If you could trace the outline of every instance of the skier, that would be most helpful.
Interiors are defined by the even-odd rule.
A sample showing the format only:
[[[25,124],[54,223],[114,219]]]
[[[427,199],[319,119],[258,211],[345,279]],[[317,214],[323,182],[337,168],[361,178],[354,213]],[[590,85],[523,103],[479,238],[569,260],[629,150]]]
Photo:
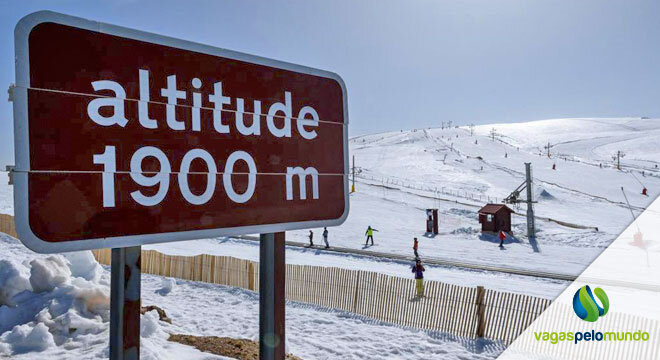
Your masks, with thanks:
[[[504,231],[500,231],[499,234],[500,243],[499,247],[502,248],[503,248],[503,243],[506,238],[506,235]]]
[[[327,227],[324,227],[323,236],[324,241],[325,243],[325,247],[326,249],[329,248],[328,237],[328,232]]]
[[[369,240],[371,240],[371,244],[372,246],[374,245],[373,234],[374,231],[378,232],[378,230],[376,229],[374,229],[369,225],[365,233],[366,237],[367,236],[365,244],[366,247],[368,244]]]
[[[418,251],[418,239],[416,238],[414,238],[414,242],[413,247],[415,258],[417,259],[419,258]]]
[[[313,232],[311,229],[309,232],[308,238],[309,236],[309,247],[313,247],[314,246],[313,241]]]
[[[426,270],[425,269],[422,264],[420,259],[416,259],[416,263],[412,266],[412,271],[415,275],[417,296],[419,297],[423,297],[424,295],[423,272]]]
[[[553,163],[552,170],[556,170],[556,165],[557,164]]]

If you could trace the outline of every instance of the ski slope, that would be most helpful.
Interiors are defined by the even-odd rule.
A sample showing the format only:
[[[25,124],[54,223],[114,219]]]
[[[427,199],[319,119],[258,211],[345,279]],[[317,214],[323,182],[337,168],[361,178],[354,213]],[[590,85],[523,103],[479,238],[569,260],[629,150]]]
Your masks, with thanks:
[[[500,133],[499,138],[525,150],[532,152],[546,152],[545,146],[550,142],[552,153],[572,159],[594,164],[612,164],[612,156],[622,150],[626,155],[623,159],[623,169],[632,169],[658,171],[656,167],[660,161],[660,147],[657,140],[660,135],[660,119],[620,118],[581,118],[579,119],[564,119],[546,120],[514,124],[498,124],[476,127],[475,132],[481,135],[487,135],[493,127]]]
[[[623,186],[636,214],[647,206],[660,190],[660,173],[655,170],[655,163],[660,162],[660,149],[649,140],[660,132],[660,119],[563,119],[477,126],[472,133],[468,127],[461,127],[406,130],[355,137],[349,141],[350,153],[355,156],[358,173],[357,192],[351,194],[351,209],[347,221],[339,227],[330,228],[330,244],[343,247],[412,255],[412,237],[420,238],[420,255],[430,257],[577,275],[631,222],[632,218],[621,192]],[[495,237],[480,235],[476,212],[488,199],[500,201],[524,181],[524,162],[533,163],[535,214],[586,227],[573,228],[537,219],[537,241],[532,245],[526,237],[525,216],[513,216],[513,236],[501,250]],[[448,267],[428,266],[427,278],[467,286],[484,285],[493,289],[553,298],[566,286],[565,282]],[[287,248],[287,262],[291,263],[359,269],[406,277],[410,276],[410,264],[362,256],[327,253],[323,251]],[[146,246],[166,253],[192,255],[205,253],[257,260],[259,252],[255,243],[233,239],[220,238]],[[440,235],[433,238],[425,237],[425,208],[438,208],[440,213]],[[12,214],[11,189],[0,176],[0,211]],[[622,171],[616,169],[607,154],[622,143],[626,145]],[[364,232],[368,224],[377,229],[374,247],[364,247]],[[308,230],[286,232],[288,239],[303,242],[307,241]],[[315,244],[322,244],[321,229],[313,229]],[[550,159],[542,151],[549,140],[552,146]],[[639,179],[647,186],[649,196],[642,196]],[[494,127],[497,131],[494,140],[489,134]],[[515,210],[524,215],[524,206]]]
[[[351,155],[355,156],[358,172],[356,193],[351,194],[351,209],[347,221],[341,226],[330,229],[330,245],[412,255],[412,237],[420,239],[420,255],[483,264],[494,264],[540,271],[578,274],[633,220],[621,192],[622,185],[637,214],[659,194],[660,180],[653,164],[659,161],[659,151],[647,151],[648,142],[641,141],[638,149],[632,146],[636,138],[643,139],[660,131],[660,119],[563,119],[514,124],[478,126],[471,135],[469,127],[407,130],[354,137],[349,143]],[[513,236],[501,250],[493,237],[480,235],[476,211],[489,199],[500,201],[524,181],[524,162],[532,162],[536,216],[547,217],[587,227],[583,229],[563,226],[553,222],[537,220],[537,243],[533,247],[526,237],[525,216],[513,216]],[[565,282],[445,267],[429,267],[426,278],[468,286],[484,285],[493,289],[553,298],[566,286]],[[287,263],[340,267],[380,272],[400,276],[410,276],[409,264],[357,256],[329,254],[322,251],[287,248]],[[208,252],[258,260],[258,247],[253,243],[228,239],[208,239],[192,244],[163,244],[150,247],[165,252],[191,255]],[[604,162],[603,144],[615,145],[623,142],[629,144],[622,171],[616,170],[611,160]],[[440,236],[425,238],[425,208],[438,208],[440,213]],[[364,247],[364,233],[368,224],[377,229],[374,247]],[[287,239],[307,242],[308,230],[287,232]],[[538,153],[547,142],[558,143],[560,139],[571,146],[559,145],[551,147],[551,158]],[[645,171],[634,175],[646,183],[649,196],[642,196],[640,183],[629,173]],[[321,229],[313,229],[315,244],[322,244]],[[497,134],[493,140],[489,133],[494,126]],[[525,207],[516,210],[524,215]]]
[[[636,215],[660,193],[660,172],[654,167],[660,162],[659,135],[660,119],[559,119],[516,124],[483,125],[474,128],[422,129],[359,136],[350,140],[350,150],[358,165],[357,192],[351,194],[351,211],[345,224],[330,229],[330,245],[412,255],[412,237],[420,238],[420,255],[433,257],[578,275],[633,220],[620,188],[624,188]],[[498,344],[456,340],[444,335],[408,330],[358,319],[348,314],[302,304],[288,304],[289,351],[306,358],[323,358],[329,351],[341,358],[437,358],[494,358],[501,350]],[[108,271],[94,267],[92,279],[70,278],[47,293],[24,293],[19,299],[36,317],[18,320],[6,306],[0,308],[4,323],[18,326],[0,335],[0,354],[27,359],[75,354],[81,359],[107,355],[107,318],[102,307],[91,312],[80,308],[80,301],[98,300],[99,293],[107,297]],[[175,322],[171,325],[158,322],[152,314],[143,316],[143,358],[214,358],[184,346],[167,342],[167,332],[255,338],[258,299],[254,294],[220,286],[178,280],[172,291],[163,291],[163,278],[145,275],[143,285],[144,302],[162,305]],[[512,217],[513,235],[501,250],[495,237],[480,234],[476,211],[490,199],[500,201],[524,181],[524,162],[532,162],[536,214],[581,226],[571,227],[537,219],[537,241],[533,245],[525,236],[525,217]],[[466,286],[484,286],[492,289],[553,298],[568,285],[563,281],[441,266],[427,266],[426,278]],[[409,263],[364,256],[287,247],[287,263],[359,269],[406,277],[411,276]],[[166,253],[192,255],[204,253],[258,260],[259,248],[255,242],[229,238],[216,238],[146,246]],[[14,289],[28,288],[31,260],[46,258],[31,252],[6,235],[0,243],[5,268]],[[0,173],[0,213],[13,214],[13,194],[5,173]],[[440,209],[440,235],[433,237],[424,236],[426,208]],[[369,224],[376,229],[374,247],[364,245],[364,231]],[[286,232],[289,240],[307,242],[308,230]],[[610,154],[620,150],[626,153],[620,170],[616,170]],[[65,329],[69,321],[86,326],[74,331]],[[71,272],[86,276],[77,265],[70,262]],[[322,244],[321,229],[314,229],[316,244]],[[641,196],[642,183],[647,187],[649,196]],[[547,157],[545,146],[550,141],[551,158]],[[69,304],[67,308],[50,306],[59,303]],[[524,215],[525,207],[515,210]]]

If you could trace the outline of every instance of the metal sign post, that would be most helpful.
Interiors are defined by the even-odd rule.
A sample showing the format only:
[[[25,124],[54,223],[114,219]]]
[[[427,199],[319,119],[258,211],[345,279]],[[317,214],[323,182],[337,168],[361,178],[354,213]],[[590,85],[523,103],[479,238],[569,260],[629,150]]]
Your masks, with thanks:
[[[111,262],[111,290],[110,313],[110,360],[139,360],[140,338],[141,280],[141,246],[123,248],[113,248]]]
[[[260,296],[259,359],[264,360],[284,360],[286,355],[285,348],[285,274],[286,270],[285,263],[285,232],[260,234],[260,270],[259,274],[260,280]]]

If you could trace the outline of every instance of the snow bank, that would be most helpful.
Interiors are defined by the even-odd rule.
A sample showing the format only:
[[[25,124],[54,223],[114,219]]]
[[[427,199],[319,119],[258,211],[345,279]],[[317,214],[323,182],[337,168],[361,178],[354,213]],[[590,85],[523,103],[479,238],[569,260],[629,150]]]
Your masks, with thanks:
[[[0,354],[3,354],[3,348],[6,354],[18,354],[35,351],[43,351],[50,347],[55,345],[53,337],[44,323],[37,323],[36,325],[32,326],[28,324],[15,326],[13,330],[5,333],[0,338]]]
[[[162,341],[167,341],[169,334],[163,331],[159,323],[157,311],[150,311],[141,316],[140,330],[141,340],[141,347],[144,351],[141,351],[141,358],[149,360],[152,359],[160,359],[159,355]]]
[[[109,354],[109,300],[110,274],[99,265],[89,251],[50,256],[35,255],[18,246],[11,260],[0,260],[0,358],[7,356],[20,359],[33,359],[37,356],[56,358],[107,358]],[[170,336],[161,325],[170,326],[159,321],[157,312],[151,311],[141,316],[141,358],[146,359],[217,358],[183,345],[171,343],[167,340]],[[171,292],[175,285],[175,280],[164,278],[160,291]],[[10,240],[0,242],[0,249],[10,250]]]
[[[93,281],[98,281],[103,270],[90,251],[82,251],[80,252],[76,252],[66,253],[62,255],[69,261],[69,268],[73,277],[80,277],[86,280]]]
[[[66,344],[67,347],[75,347],[78,340],[83,340],[88,334],[100,334],[107,330],[107,323],[109,319],[109,291],[107,278],[101,281],[100,269],[90,252],[67,255],[72,261],[60,255],[38,258],[20,263],[3,260],[0,264],[0,355],[13,355],[36,351],[43,351],[51,347]]]
[[[170,293],[174,289],[176,285],[176,281],[175,280],[171,278],[163,277],[161,284],[161,288],[155,292],[157,293],[163,296],[164,296]]]
[[[30,283],[34,292],[39,293],[53,290],[57,287],[64,285],[68,282],[71,276],[71,272],[65,259],[59,256],[51,256],[44,259],[36,259],[30,262],[31,267],[30,272]]]
[[[31,290],[31,286],[24,274],[21,274],[20,269],[21,265],[16,263],[11,260],[0,260],[0,305],[16,306],[16,303],[11,299],[17,294],[25,290]]]

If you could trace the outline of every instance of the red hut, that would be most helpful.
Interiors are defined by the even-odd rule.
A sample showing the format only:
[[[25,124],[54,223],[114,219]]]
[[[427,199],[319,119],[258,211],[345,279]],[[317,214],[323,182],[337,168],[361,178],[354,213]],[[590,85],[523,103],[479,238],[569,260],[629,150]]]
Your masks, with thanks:
[[[514,211],[503,204],[487,204],[478,211],[479,217],[479,221],[482,225],[482,232],[491,232],[498,233],[500,230],[511,234],[511,215]]]

